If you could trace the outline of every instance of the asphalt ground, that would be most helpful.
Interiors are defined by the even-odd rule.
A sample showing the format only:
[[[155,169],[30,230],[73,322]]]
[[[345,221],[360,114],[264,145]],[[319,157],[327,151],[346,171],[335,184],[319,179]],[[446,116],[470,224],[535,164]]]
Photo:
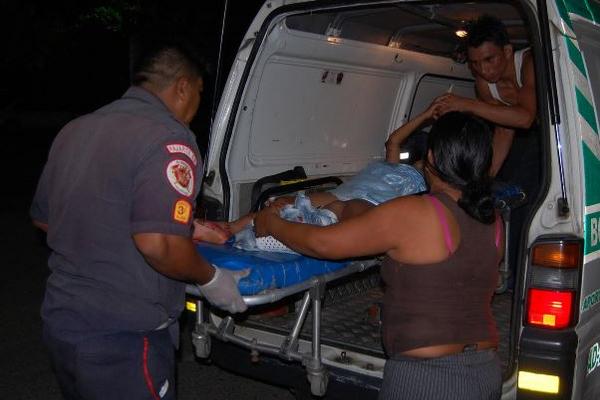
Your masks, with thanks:
[[[18,166],[18,173],[3,174],[5,183],[0,189],[2,204],[0,211],[0,248],[2,252],[0,283],[0,400],[58,400],[62,398],[45,349],[41,341],[41,322],[39,311],[43,296],[45,281],[49,273],[47,266],[48,249],[45,243],[45,237],[31,225],[28,214],[31,197],[48,149],[47,143],[41,143],[37,146],[27,146],[25,137],[18,146],[27,150],[27,159],[21,158],[19,163],[10,163],[5,172]],[[203,399],[279,399],[286,400],[295,398],[288,389],[273,386],[227,372],[213,365],[206,365],[195,360],[190,354],[188,345],[188,352],[179,357],[177,368],[178,379],[177,384],[178,400]],[[7,155],[4,161],[11,158]]]

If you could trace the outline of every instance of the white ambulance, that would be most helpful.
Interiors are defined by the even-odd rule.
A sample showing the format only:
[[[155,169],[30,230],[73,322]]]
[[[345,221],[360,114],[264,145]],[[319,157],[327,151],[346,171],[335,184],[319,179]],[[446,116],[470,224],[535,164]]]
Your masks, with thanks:
[[[538,114],[535,129],[518,133],[513,145],[514,159],[502,177],[509,184],[526,176],[524,201],[507,204],[504,211],[509,229],[508,252],[502,272],[506,284],[500,286],[493,305],[501,338],[499,352],[504,368],[503,399],[600,399],[600,149],[597,107],[600,102],[600,4],[599,0],[427,1],[299,1],[269,0],[263,5],[242,41],[236,59],[229,74],[212,129],[207,157],[202,202],[209,217],[232,220],[248,212],[255,205],[264,183],[269,187],[283,183],[266,179],[285,171],[301,170],[307,179],[351,176],[372,161],[384,158],[384,143],[389,132],[426,107],[433,98],[451,88],[455,93],[474,97],[472,75],[459,49],[457,33],[466,21],[489,13],[504,21],[515,49],[530,47],[535,62]],[[328,398],[376,398],[386,357],[381,345],[376,305],[382,292],[376,270],[372,268],[353,277],[326,286],[320,317],[318,352],[324,375],[313,379],[289,354],[260,351],[267,346],[284,349],[290,323],[286,318],[300,312],[298,296],[281,299],[275,309],[252,311],[241,319],[231,320],[214,310],[206,314],[200,311],[195,336],[198,355],[210,356],[215,363],[239,373],[292,388],[298,399],[316,394]],[[310,352],[315,333],[308,325],[297,329],[298,352]]]

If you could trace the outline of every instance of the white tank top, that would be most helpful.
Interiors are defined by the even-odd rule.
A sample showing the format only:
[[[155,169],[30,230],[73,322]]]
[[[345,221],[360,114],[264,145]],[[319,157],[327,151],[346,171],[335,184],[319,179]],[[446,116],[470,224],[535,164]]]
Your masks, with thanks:
[[[524,53],[531,49],[528,47],[515,52],[514,53],[514,62],[517,84],[520,89],[523,86],[522,81],[522,68]],[[493,98],[504,104],[509,106],[511,104],[503,100],[500,96],[499,92],[495,83],[488,83],[489,90]]]

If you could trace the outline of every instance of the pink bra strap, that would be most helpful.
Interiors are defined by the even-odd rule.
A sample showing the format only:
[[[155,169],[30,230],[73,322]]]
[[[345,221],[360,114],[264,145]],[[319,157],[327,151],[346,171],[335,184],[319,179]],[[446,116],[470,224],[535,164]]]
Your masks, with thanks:
[[[435,197],[428,194],[427,196],[430,200],[436,210],[438,217],[443,229],[445,242],[448,250],[448,253],[451,254],[454,247],[447,220],[441,202]]]
[[[502,232],[500,220],[501,219],[498,215],[496,218],[495,225],[495,244],[497,249],[499,248],[501,236],[501,230]]]

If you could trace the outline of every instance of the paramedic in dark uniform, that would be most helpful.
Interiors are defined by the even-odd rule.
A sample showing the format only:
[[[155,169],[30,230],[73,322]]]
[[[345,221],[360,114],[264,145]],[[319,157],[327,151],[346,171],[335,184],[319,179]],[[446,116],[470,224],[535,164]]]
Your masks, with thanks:
[[[200,186],[203,166],[194,137],[188,126],[198,109],[203,85],[200,68],[193,52],[182,41],[164,41],[145,48],[133,70],[132,85],[121,98],[66,125],[55,139],[37,188],[31,211],[34,224],[47,232],[47,240],[52,252],[48,261],[51,270],[41,311],[44,327],[44,341],[49,351],[63,395],[67,399],[175,399],[175,348],[178,344],[178,319],[184,303],[184,282],[197,283],[208,302],[231,312],[242,312],[246,308],[237,288],[237,282],[244,274],[212,267],[198,254],[191,239],[194,205]]]

